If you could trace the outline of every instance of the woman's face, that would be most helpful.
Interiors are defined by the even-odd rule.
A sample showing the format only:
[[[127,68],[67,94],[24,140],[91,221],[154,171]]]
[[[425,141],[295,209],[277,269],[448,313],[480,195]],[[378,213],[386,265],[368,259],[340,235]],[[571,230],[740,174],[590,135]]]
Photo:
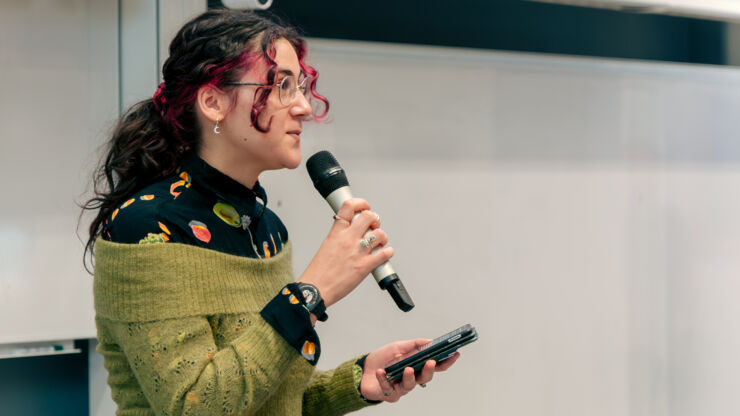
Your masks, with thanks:
[[[302,122],[312,111],[308,100],[300,91],[296,91],[295,97],[291,103],[281,103],[277,86],[270,88],[267,102],[258,119],[259,124],[266,132],[260,132],[251,125],[250,115],[257,86],[238,86],[236,90],[236,105],[225,117],[222,123],[221,138],[229,140],[233,151],[241,153],[240,161],[260,171],[284,168],[295,169],[301,162],[300,136],[302,131]],[[291,44],[286,39],[280,39],[275,42],[275,61],[277,65],[276,86],[286,77],[293,76],[298,82],[301,72],[297,55]],[[262,62],[243,75],[239,81],[244,82],[262,83],[266,82],[267,65]]]

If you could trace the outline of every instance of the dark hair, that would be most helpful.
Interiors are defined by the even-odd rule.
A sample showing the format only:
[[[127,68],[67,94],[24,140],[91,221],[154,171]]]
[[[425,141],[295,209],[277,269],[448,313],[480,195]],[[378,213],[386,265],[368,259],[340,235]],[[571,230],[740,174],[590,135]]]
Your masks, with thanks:
[[[296,30],[282,23],[274,16],[261,12],[222,9],[208,11],[187,22],[179,31],[170,44],[169,56],[162,68],[164,82],[159,86],[152,99],[146,99],[132,106],[119,120],[107,145],[105,157],[93,175],[93,197],[82,205],[82,213],[88,210],[99,210],[90,225],[85,251],[93,263],[95,239],[102,234],[104,222],[119,205],[135,192],[175,171],[185,150],[198,148],[200,140],[200,129],[194,105],[198,89],[207,84],[226,90],[234,89],[226,84],[238,80],[249,67],[262,60],[268,64],[267,83],[274,84],[277,73],[274,43],[280,38],[290,42],[296,52],[302,72],[311,76],[309,102],[324,108],[311,118],[321,120],[326,116],[329,106],[328,100],[316,92],[317,70],[305,63],[306,49],[305,43]],[[250,116],[253,126],[261,132],[268,131],[258,124],[259,113],[265,108],[271,89],[261,87],[256,90]]]

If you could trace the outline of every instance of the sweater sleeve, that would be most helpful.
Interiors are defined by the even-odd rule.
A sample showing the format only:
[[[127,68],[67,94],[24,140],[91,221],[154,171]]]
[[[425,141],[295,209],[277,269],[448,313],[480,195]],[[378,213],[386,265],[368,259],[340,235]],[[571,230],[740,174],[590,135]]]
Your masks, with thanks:
[[[296,359],[300,359],[295,349],[261,317],[257,316],[248,328],[224,348],[219,350],[215,344],[212,329],[206,317],[201,316],[132,323],[107,321],[108,332],[114,337],[124,353],[149,403],[158,415],[187,415],[250,414],[261,406],[281,383]]]
[[[308,387],[304,393],[303,400],[303,416],[335,416],[343,415],[373,404],[363,400],[357,388],[359,380],[352,369],[358,359],[356,358],[343,363],[334,370],[326,371],[315,370],[311,377]]]

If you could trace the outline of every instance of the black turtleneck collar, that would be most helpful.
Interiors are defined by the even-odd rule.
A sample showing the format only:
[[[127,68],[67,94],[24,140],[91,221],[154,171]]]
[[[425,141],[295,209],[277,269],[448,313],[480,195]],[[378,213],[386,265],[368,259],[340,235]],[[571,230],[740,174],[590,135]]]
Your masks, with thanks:
[[[257,218],[261,217],[267,204],[267,196],[265,191],[258,180],[251,189],[213,167],[197,155],[196,151],[190,151],[184,155],[181,165],[181,171],[187,172],[191,179],[193,185],[201,188],[215,195],[219,199],[246,208],[251,212],[256,214]],[[257,199],[263,203],[258,204]]]

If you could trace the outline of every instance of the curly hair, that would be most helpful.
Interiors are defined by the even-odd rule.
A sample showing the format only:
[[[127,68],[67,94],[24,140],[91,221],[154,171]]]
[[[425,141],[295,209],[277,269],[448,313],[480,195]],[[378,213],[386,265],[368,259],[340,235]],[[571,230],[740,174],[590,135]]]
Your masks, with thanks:
[[[89,228],[89,237],[85,247],[84,260],[89,255],[93,264],[95,240],[101,235],[104,223],[114,210],[133,193],[175,171],[185,150],[198,148],[200,143],[200,129],[195,110],[197,91],[203,86],[211,85],[227,91],[234,89],[227,84],[236,81],[250,68],[261,60],[268,64],[267,84],[273,84],[277,75],[274,43],[280,39],[285,39],[294,47],[303,74],[311,76],[309,101],[313,107],[324,107],[310,118],[318,120],[325,118],[329,108],[329,101],[315,90],[319,72],[305,62],[306,46],[298,31],[265,12],[220,9],[205,12],[186,23],[175,36],[169,47],[169,56],[162,68],[163,82],[152,97],[134,104],[119,120],[107,144],[105,157],[93,175],[93,197],[82,205],[82,214],[87,211],[98,211]],[[269,129],[259,125],[258,119],[266,104],[271,88],[260,87],[256,90],[250,116],[252,124],[258,131],[265,132]]]

